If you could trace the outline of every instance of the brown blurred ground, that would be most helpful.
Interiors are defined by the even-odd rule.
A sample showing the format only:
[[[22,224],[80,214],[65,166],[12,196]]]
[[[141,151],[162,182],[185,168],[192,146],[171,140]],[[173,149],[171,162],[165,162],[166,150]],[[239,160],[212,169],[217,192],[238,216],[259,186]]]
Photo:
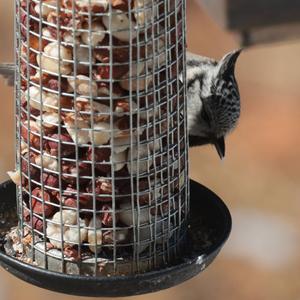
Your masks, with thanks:
[[[191,176],[213,189],[224,199],[232,211],[234,226],[233,234],[219,258],[207,271],[198,277],[175,288],[151,295],[132,298],[139,300],[178,299],[203,300],[239,299],[274,300],[281,299],[296,300],[300,298],[300,177],[300,100],[300,41],[287,44],[256,47],[245,51],[240,59],[237,72],[243,103],[242,115],[238,129],[228,138],[227,157],[224,162],[220,162],[214,150],[210,147],[191,150]],[[188,45],[190,50],[203,55],[219,58],[226,52],[238,46],[233,35],[226,33],[216,25],[193,1],[188,0]],[[4,180],[6,171],[14,167],[13,92],[0,82],[0,89],[2,108],[0,112],[0,180]],[[2,292],[0,298],[5,300],[38,299],[71,299],[72,297],[56,294],[33,287],[14,278],[1,270],[0,288]],[[8,61],[13,59],[13,22],[12,3],[4,0],[0,0],[0,61]]]

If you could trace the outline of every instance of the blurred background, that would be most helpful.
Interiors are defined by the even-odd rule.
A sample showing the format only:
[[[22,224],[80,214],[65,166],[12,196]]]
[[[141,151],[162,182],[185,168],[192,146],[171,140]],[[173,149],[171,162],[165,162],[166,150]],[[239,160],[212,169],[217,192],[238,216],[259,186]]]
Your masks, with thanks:
[[[259,300],[276,299],[300,300],[300,128],[300,38],[283,42],[268,44],[258,44],[244,51],[238,63],[237,74],[242,100],[242,114],[238,129],[227,138],[227,158],[221,162],[212,146],[190,150],[191,177],[212,189],[228,204],[233,216],[233,232],[223,251],[214,264],[201,275],[177,287],[151,295],[129,298],[136,300],[184,299],[195,300],[254,299]],[[188,0],[187,7],[188,39],[188,49],[193,52],[219,59],[227,52],[239,46],[239,36],[235,33],[230,33],[217,24],[207,9],[203,10],[197,0]],[[13,90],[5,86],[3,80],[0,80],[0,94],[2,106],[0,110],[0,182],[7,179],[6,171],[14,169],[14,105]],[[7,300],[36,299],[72,299],[73,297],[52,293],[29,285],[16,279],[1,269],[0,274],[0,299]],[[9,62],[13,60],[14,53],[13,44],[13,1],[0,0],[0,62]]]

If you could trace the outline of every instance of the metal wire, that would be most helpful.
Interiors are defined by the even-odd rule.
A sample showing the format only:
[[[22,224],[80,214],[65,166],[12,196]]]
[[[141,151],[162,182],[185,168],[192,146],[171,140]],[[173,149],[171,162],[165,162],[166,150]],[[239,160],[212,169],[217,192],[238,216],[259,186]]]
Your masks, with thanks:
[[[186,233],[189,210],[188,165],[188,146],[186,116],[185,85],[185,0],[126,0],[117,2],[106,0],[16,0],[16,65],[17,165],[21,172],[21,185],[18,192],[19,216],[19,225],[22,238],[31,237],[28,253],[41,267],[65,273],[75,273],[92,275],[141,273],[170,263],[179,256]]]

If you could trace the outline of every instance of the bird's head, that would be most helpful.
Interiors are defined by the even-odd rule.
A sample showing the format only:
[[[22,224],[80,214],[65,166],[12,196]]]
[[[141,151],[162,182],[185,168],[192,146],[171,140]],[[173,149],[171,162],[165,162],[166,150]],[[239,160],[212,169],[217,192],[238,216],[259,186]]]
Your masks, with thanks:
[[[225,158],[225,138],[228,133],[236,127],[240,114],[240,98],[238,86],[235,77],[235,65],[242,50],[236,50],[223,57],[219,62],[212,66],[210,71],[206,73],[206,78],[204,78],[207,82],[203,84],[206,87],[201,92],[202,107],[201,112],[197,117],[197,121],[199,125],[196,136],[192,131],[190,135],[191,144],[194,139],[198,141],[195,141],[197,145],[206,144],[214,144],[220,157]]]

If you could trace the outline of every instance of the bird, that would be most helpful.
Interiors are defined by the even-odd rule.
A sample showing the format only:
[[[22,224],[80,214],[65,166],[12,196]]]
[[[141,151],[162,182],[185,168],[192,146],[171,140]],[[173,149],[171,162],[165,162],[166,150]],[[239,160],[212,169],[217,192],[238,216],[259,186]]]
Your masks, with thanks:
[[[194,147],[209,144],[214,145],[221,159],[225,158],[225,138],[237,125],[240,115],[241,110],[239,89],[237,81],[235,77],[235,68],[237,60],[243,49],[239,49],[226,54],[220,61],[190,53],[188,51],[186,60],[187,118],[189,141],[190,147]]]

